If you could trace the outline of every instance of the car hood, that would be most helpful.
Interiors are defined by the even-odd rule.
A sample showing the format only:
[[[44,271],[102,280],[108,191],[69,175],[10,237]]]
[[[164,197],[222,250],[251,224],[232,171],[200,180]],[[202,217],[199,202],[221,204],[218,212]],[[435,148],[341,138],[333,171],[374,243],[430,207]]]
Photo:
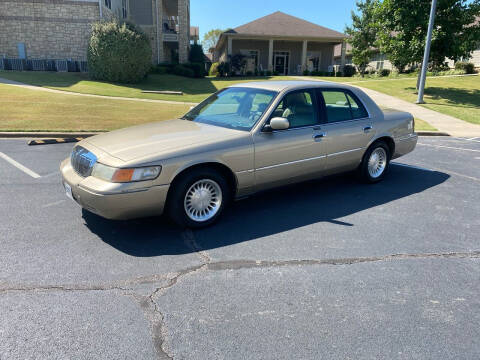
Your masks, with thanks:
[[[179,119],[156,122],[114,131],[89,138],[83,141],[114,157],[126,162],[138,159],[145,159],[153,155],[158,158],[169,155],[176,150],[185,150],[197,146],[213,143],[238,137],[245,136],[245,132],[236,130]]]

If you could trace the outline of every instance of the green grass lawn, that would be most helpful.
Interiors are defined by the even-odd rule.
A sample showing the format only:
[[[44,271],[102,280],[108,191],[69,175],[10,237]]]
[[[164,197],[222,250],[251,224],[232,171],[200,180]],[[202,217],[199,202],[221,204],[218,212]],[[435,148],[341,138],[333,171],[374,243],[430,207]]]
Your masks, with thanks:
[[[79,93],[121,97],[150,99],[197,103],[202,101],[207,97],[218,90],[237,83],[270,80],[292,79],[287,77],[265,77],[224,79],[214,78],[193,79],[171,75],[161,75],[151,74],[145,80],[138,84],[116,84],[90,80],[87,74],[77,73],[22,72],[14,72],[0,71],[0,77],[33,85],[54,89]],[[166,95],[143,93],[141,91],[161,91],[159,90],[180,91],[185,95]]]
[[[191,106],[180,104],[168,104],[102,99],[51,93],[26,89],[0,84],[0,131],[100,131],[116,129],[143,123],[174,118],[187,112]]]
[[[271,80],[292,80],[292,77],[279,77],[229,78],[225,79],[213,78],[195,79],[180,77],[172,75],[149,75],[147,79],[139,84],[115,84],[90,80],[86,74],[75,73],[19,72],[0,71],[0,77],[38,86],[78,93],[135,98],[166,100],[182,102],[200,102],[214,92],[224,87],[244,82]],[[427,104],[422,106],[480,125],[480,76],[472,77],[428,77],[425,99]],[[415,87],[417,79],[410,76],[405,78],[341,78],[325,77],[316,79],[339,82],[352,83],[412,102],[416,101]],[[185,95],[166,95],[142,93],[151,90],[161,90],[182,91]],[[134,106],[149,108],[144,102]]]
[[[420,119],[416,118],[415,119],[415,131],[439,131],[428,123]]]
[[[471,76],[467,77],[452,77],[448,78],[436,77],[428,77],[425,92],[425,107],[435,111],[449,115],[476,124],[480,124],[480,76]],[[415,102],[417,98],[416,89],[416,79],[381,81],[366,81],[357,85],[393,96],[411,102]]]

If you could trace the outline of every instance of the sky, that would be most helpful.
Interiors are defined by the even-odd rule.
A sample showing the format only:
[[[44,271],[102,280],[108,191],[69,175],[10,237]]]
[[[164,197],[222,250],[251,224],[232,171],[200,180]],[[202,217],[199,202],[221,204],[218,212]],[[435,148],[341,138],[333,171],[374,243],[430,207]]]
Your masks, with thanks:
[[[325,27],[338,31],[343,32],[346,25],[351,24],[351,12],[355,7],[355,0],[235,0],[190,0],[191,4],[191,26],[200,26],[200,39],[203,39],[203,35],[210,30],[217,28],[223,29],[234,28],[266,15],[279,11],[301,18]]]

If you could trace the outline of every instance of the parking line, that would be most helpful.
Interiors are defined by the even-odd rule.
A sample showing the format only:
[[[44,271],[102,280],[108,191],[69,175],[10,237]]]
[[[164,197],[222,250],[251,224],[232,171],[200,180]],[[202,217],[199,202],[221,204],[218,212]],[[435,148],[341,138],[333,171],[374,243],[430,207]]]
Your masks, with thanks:
[[[40,178],[41,176],[38,174],[19,163],[5,154],[1,152],[0,153],[0,157],[2,158],[18,169],[30,176],[36,179]]]
[[[480,150],[470,149],[461,148],[445,146],[441,145],[435,145],[420,143],[417,144],[419,145],[431,147],[444,148],[456,150],[465,151],[476,152],[480,152]]]

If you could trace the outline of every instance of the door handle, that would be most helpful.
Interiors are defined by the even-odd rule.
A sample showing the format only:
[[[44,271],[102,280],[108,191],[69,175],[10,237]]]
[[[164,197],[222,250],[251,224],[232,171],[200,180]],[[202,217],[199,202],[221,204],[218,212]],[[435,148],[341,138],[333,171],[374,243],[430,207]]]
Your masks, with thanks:
[[[373,126],[367,126],[362,130],[365,130],[363,131],[367,133],[370,132],[372,129],[373,131]]]
[[[319,133],[321,134],[317,134],[313,136],[313,139],[316,141],[318,141],[326,137],[328,135],[325,133]]]

